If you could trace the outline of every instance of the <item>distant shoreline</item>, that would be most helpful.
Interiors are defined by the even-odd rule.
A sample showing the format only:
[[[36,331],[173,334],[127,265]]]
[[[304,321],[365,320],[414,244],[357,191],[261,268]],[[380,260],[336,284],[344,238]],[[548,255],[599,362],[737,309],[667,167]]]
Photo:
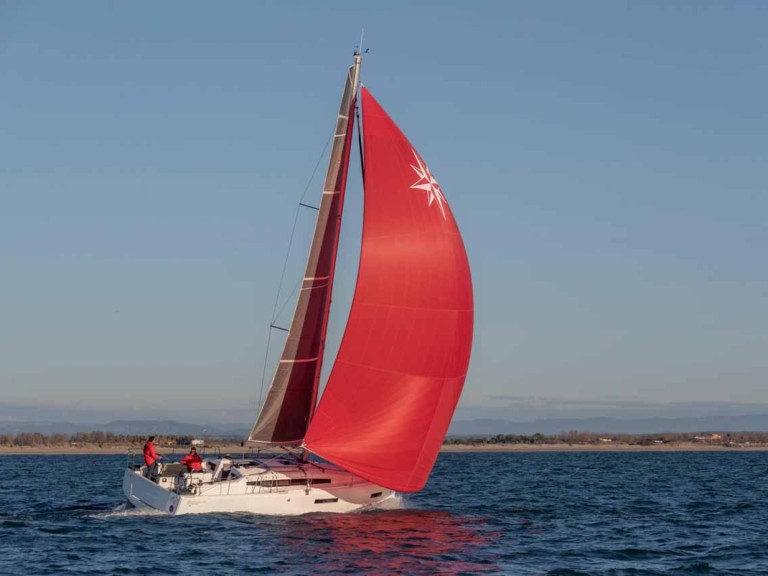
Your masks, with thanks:
[[[488,453],[513,452],[721,452],[768,451],[768,445],[750,445],[728,446],[720,444],[711,444],[688,442],[674,442],[644,446],[618,443],[606,444],[500,444],[449,444],[441,446],[441,452],[448,453],[465,452]],[[0,456],[25,455],[117,455],[122,454],[128,456],[131,451],[137,456],[141,457],[142,447],[134,445],[107,445],[101,447],[97,445],[82,445],[80,446],[0,446]],[[213,445],[206,447],[205,452],[207,456],[220,453],[234,456],[253,453],[238,445]],[[179,456],[187,453],[188,447],[180,446],[175,448],[158,447],[158,452],[166,456]]]
[[[445,445],[441,446],[441,452],[683,452],[768,451],[768,445],[747,445],[729,446],[721,444],[710,444],[695,442],[673,442],[661,444],[643,445],[617,443],[603,444],[515,444]]]

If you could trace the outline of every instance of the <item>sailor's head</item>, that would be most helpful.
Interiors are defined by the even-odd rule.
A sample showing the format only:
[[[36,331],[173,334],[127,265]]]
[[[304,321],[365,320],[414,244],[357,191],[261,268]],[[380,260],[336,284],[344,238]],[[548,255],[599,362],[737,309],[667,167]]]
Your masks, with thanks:
[[[196,453],[197,451],[196,447],[194,446],[192,446],[190,450],[190,453]]]
[[[148,441],[150,442],[154,441],[155,437],[154,435],[148,437]]]

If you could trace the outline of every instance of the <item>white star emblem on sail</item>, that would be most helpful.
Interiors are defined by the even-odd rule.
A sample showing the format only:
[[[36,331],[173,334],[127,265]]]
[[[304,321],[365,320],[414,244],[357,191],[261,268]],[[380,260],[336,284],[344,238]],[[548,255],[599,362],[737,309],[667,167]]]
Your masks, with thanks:
[[[444,219],[446,218],[444,207],[445,199],[439,185],[431,173],[428,167],[424,164],[415,150],[412,150],[418,166],[411,165],[411,168],[415,171],[419,178],[415,183],[410,186],[411,189],[423,190],[427,193],[428,203],[429,207],[436,201],[439,208]]]

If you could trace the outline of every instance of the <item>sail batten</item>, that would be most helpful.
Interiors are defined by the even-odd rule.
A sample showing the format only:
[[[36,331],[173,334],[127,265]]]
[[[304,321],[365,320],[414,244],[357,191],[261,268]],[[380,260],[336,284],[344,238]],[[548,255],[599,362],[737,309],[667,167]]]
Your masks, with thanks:
[[[326,388],[303,443],[308,450],[372,482],[391,489],[407,492],[417,491],[425,485],[461,393],[470,358],[473,326],[473,300],[470,270],[460,233],[441,189],[425,162],[367,89],[362,88],[365,197],[363,235],[357,283],[346,330]]]
[[[356,57],[354,65],[349,69],[337,119],[327,172],[304,280],[281,358],[273,378],[265,401],[249,436],[251,442],[291,445],[301,443],[315,408],[331,299],[334,272],[352,138],[352,124],[349,120],[355,105],[360,58]]]

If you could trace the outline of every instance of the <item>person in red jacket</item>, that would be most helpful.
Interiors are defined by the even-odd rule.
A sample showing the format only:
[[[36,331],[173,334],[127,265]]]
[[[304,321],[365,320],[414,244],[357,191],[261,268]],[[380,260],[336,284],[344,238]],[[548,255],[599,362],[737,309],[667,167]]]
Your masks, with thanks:
[[[197,472],[202,471],[202,459],[198,454],[195,446],[192,446],[189,453],[184,457],[180,461],[180,463],[186,465],[190,472]]]
[[[154,442],[155,436],[150,436],[144,446],[143,452],[146,469],[146,476],[151,477],[155,472],[156,465],[162,457],[156,453]]]

